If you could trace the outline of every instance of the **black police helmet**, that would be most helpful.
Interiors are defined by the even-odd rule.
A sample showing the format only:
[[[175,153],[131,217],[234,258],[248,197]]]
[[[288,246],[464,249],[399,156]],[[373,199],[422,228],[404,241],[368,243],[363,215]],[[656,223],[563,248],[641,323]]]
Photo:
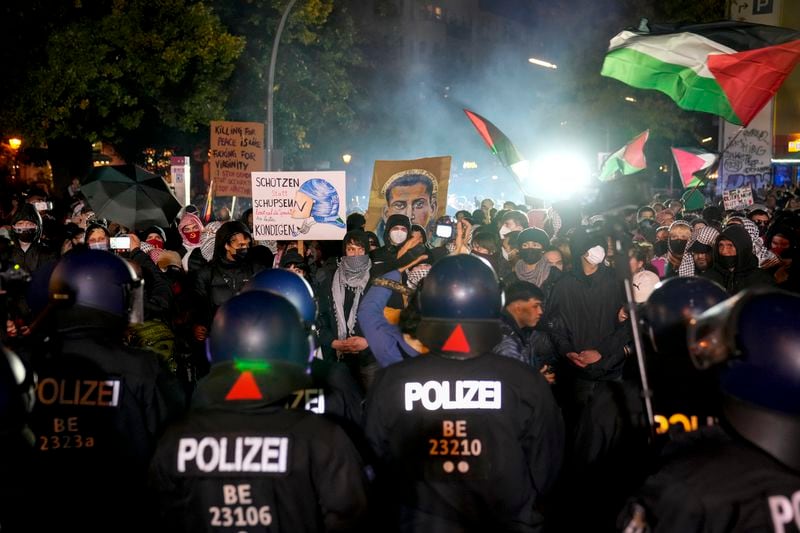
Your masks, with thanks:
[[[307,329],[311,328],[316,320],[318,310],[312,287],[303,277],[291,271],[283,269],[269,269],[261,272],[252,278],[244,288],[242,292],[248,292],[254,290],[266,291],[283,296],[292,303],[299,314]]]
[[[647,327],[647,334],[656,353],[673,356],[679,356],[688,359],[688,352],[686,344],[686,329],[690,320],[729,297],[726,291],[718,284],[705,278],[695,277],[676,277],[658,283],[644,306],[643,317]]]
[[[669,421],[676,415],[682,420],[696,419],[699,426],[720,416],[719,398],[714,374],[710,372],[701,372],[692,364],[687,347],[687,327],[692,319],[714,305],[725,300],[728,296],[724,289],[712,281],[694,277],[680,277],[667,280],[658,284],[643,307],[643,319],[652,349],[646,350],[646,369],[653,394],[654,413],[664,418],[656,418],[656,431],[660,433],[669,430]]]
[[[209,377],[231,388],[243,372],[251,372],[259,390],[258,398],[246,397],[270,402],[284,398],[294,390],[305,387],[308,382],[311,351],[307,333],[297,310],[286,298],[268,291],[253,290],[238,295],[229,300],[218,309],[212,324],[209,341],[210,359],[214,366]]]
[[[15,353],[0,344],[0,439],[13,438],[14,434],[18,436],[25,426],[28,414],[32,411],[35,399],[36,376]]]
[[[309,348],[301,318],[295,307],[284,297],[270,292],[257,290],[242,293],[229,300],[219,308],[213,320],[210,337],[211,341],[210,345],[212,362],[235,360],[259,360],[278,361],[304,368],[308,365]]]
[[[749,289],[710,309],[691,323],[689,334],[691,354],[700,366],[725,363],[719,375],[724,417],[733,429],[744,438],[796,471],[800,471],[800,321],[800,296],[776,290],[759,290]]]
[[[422,320],[417,329],[417,338],[429,348],[455,357],[468,358],[490,351],[500,340],[500,317],[503,304],[503,294],[494,271],[486,261],[474,256],[461,254],[443,258],[434,265],[427,276],[418,300]]]
[[[65,255],[55,267],[49,281],[49,299],[55,303],[101,311],[132,322],[141,321],[141,280],[130,265],[123,259],[109,252],[101,250],[88,250]]]

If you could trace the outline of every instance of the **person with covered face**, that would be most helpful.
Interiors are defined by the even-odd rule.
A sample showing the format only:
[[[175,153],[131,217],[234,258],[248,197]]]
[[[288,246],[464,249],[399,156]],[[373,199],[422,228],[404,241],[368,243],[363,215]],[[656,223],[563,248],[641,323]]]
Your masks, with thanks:
[[[687,244],[691,237],[692,233],[691,225],[684,221],[680,220],[672,223],[669,228],[668,245],[667,262],[665,268],[664,278],[669,278],[677,276],[682,259],[686,250]]]
[[[181,218],[178,224],[178,230],[182,240],[182,245],[178,251],[181,255],[183,269],[188,272],[194,272],[200,269],[206,262],[202,254],[202,247],[206,240],[214,238],[213,234],[204,232],[204,226],[199,217],[195,214],[187,211]]]
[[[688,244],[679,269],[679,277],[686,277],[699,275],[709,270],[713,264],[713,257],[714,243],[719,235],[719,231],[710,226],[705,226],[695,231],[692,238]]]
[[[55,257],[51,250],[41,243],[42,229],[42,219],[34,206],[28,203],[24,203],[19,206],[12,220],[12,236],[15,245],[12,250],[10,259],[12,263],[19,265],[29,273],[33,273],[46,263],[52,261]]]
[[[724,228],[714,244],[712,268],[700,275],[721,284],[729,294],[734,295],[746,288],[757,286],[775,286],[775,280],[766,270],[760,269],[758,259],[753,251],[753,243],[749,234],[743,226],[735,224]]]
[[[251,262],[247,260],[247,254],[252,242],[250,232],[244,224],[238,221],[231,221],[223,224],[216,233],[214,255],[212,261],[198,270],[193,287],[193,295],[195,303],[193,318],[193,331],[195,340],[201,342],[205,341],[209,327],[218,307],[240,292],[245,285],[257,272]]]
[[[619,472],[620,461],[630,453],[632,443],[629,411],[623,400],[634,386],[623,381],[623,370],[632,338],[631,328],[624,314],[625,299],[622,287],[613,270],[605,266],[606,240],[604,235],[579,226],[572,235],[570,244],[574,266],[554,287],[549,301],[546,320],[560,359],[566,363],[560,367],[559,382],[563,389],[563,405],[569,438],[569,461],[564,472],[563,504],[570,507],[576,499],[586,504],[584,516],[565,516],[565,522],[586,520],[586,515],[598,522],[617,504],[617,499],[631,489]],[[559,530],[589,530],[586,523],[564,524]]]
[[[371,384],[379,366],[370,350],[369,345],[357,321],[357,314],[360,303],[369,285],[372,263],[367,251],[369,247],[368,237],[364,231],[354,230],[345,235],[343,242],[343,256],[333,276],[327,278],[320,284],[319,297],[320,316],[319,321],[319,340],[325,357],[342,361],[347,364],[357,382],[366,390]]]
[[[517,238],[518,260],[514,266],[514,274],[518,280],[532,283],[544,291],[545,299],[549,295],[556,281],[560,279],[561,271],[553,266],[544,256],[546,250],[550,244],[549,236],[543,230],[536,228],[529,228],[520,232]]]
[[[410,220],[407,216],[400,214],[388,216],[384,233],[384,246],[370,252],[368,244],[366,249],[369,253],[372,265],[372,276],[375,277],[399,268],[402,262],[406,262],[408,257],[402,258],[405,254],[412,253],[416,256],[423,254],[426,250],[421,240],[412,238],[412,225]]]

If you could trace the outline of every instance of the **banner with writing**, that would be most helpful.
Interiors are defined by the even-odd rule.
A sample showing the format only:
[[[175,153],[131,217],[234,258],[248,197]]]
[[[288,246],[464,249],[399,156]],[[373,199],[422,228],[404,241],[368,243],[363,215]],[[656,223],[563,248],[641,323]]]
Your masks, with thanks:
[[[254,122],[211,121],[210,153],[209,161],[210,171],[210,177],[215,181],[215,196],[228,196],[251,197],[251,173],[265,170],[264,123]]]
[[[345,186],[346,180],[344,171],[327,171],[323,172],[253,172],[252,177],[253,237],[257,240],[342,240],[346,232],[346,202]]]
[[[413,160],[375,161],[366,220],[366,229],[376,233],[379,239],[383,239],[386,221],[391,215],[398,214],[406,215],[412,224],[417,224],[424,228],[429,238],[434,235],[437,219],[445,212],[451,165],[451,156],[441,156]]]
[[[723,191],[723,202],[725,210],[738,210],[746,208],[754,203],[752,191],[750,186],[727,190]]]
[[[719,194],[725,190],[738,188],[748,185],[757,191],[769,185],[772,180],[771,166],[772,152],[772,127],[773,103],[769,102],[756,116],[746,129],[724,121],[722,145],[725,150],[722,154],[717,185]]]

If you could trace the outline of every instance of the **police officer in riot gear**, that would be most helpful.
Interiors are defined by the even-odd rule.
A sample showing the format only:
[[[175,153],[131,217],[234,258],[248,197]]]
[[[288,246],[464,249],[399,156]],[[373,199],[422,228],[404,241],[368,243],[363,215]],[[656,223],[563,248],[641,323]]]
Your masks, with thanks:
[[[540,531],[544,521],[537,507],[538,498],[553,485],[562,461],[564,430],[560,412],[545,379],[535,370],[517,360],[491,353],[500,338],[500,318],[503,296],[495,274],[487,262],[475,256],[460,255],[443,258],[430,270],[419,296],[419,308],[422,319],[415,334],[431,351],[427,356],[410,359],[383,369],[367,399],[367,436],[383,467],[378,473],[385,500],[389,502],[385,526],[395,526],[402,531]]]
[[[797,531],[800,524],[800,397],[800,366],[797,362],[800,339],[800,298],[793,294],[761,290],[747,290],[711,308],[691,322],[689,329],[689,351],[697,367],[719,367],[718,384],[722,407],[722,425],[697,431],[696,438],[679,453],[674,453],[658,472],[648,479],[636,497],[621,515],[620,525],[628,531]]]
[[[257,274],[245,287],[242,291],[259,290],[267,291],[285,297],[299,313],[308,334],[313,356],[311,362],[311,386],[293,392],[287,404],[288,407],[303,409],[328,416],[344,427],[352,439],[361,439],[363,420],[363,400],[358,386],[346,366],[340,362],[323,360],[318,341],[316,323],[318,312],[317,302],[311,285],[301,276],[291,271],[283,269],[269,269]]]
[[[713,372],[700,372],[691,362],[686,343],[687,328],[692,318],[696,318],[706,310],[728,298],[726,291],[719,285],[707,279],[696,277],[678,277],[668,279],[658,285],[649,297],[642,311],[645,332],[649,342],[645,351],[646,368],[649,385],[653,391],[652,398],[655,418],[653,422],[656,435],[665,437],[695,430],[701,426],[714,425],[719,414],[718,396]],[[659,444],[663,443],[663,439],[659,438]]]
[[[145,495],[147,467],[158,437],[169,419],[180,414],[183,408],[182,394],[176,382],[152,353],[123,346],[123,334],[129,323],[141,320],[141,281],[126,261],[106,251],[90,250],[67,254],[53,270],[49,285],[54,332],[49,352],[33,358],[33,365],[39,378],[30,426],[35,436],[34,453],[30,466],[29,490],[38,512],[29,514],[29,530],[76,529],[83,531],[106,530],[137,530],[144,526],[148,515]]]
[[[161,441],[151,467],[151,479],[157,495],[161,528],[170,531],[223,531],[264,530],[284,532],[343,531],[358,529],[366,512],[366,483],[359,455],[342,429],[321,417],[303,410],[284,408],[293,391],[307,387],[310,346],[307,333],[297,311],[287,299],[266,291],[253,290],[234,297],[220,307],[212,324],[209,348],[212,362],[210,373],[198,383],[188,418],[170,428]]]
[[[0,344],[0,531],[20,531],[28,529],[27,518],[22,504],[31,498],[20,490],[21,483],[28,475],[26,464],[32,449],[34,438],[27,425],[28,418],[35,401],[36,376],[30,367],[15,353]]]

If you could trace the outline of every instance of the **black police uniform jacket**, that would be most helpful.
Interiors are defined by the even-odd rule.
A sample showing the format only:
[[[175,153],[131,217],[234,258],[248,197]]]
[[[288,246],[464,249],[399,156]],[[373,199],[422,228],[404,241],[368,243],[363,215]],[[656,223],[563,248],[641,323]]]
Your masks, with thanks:
[[[344,431],[323,417],[302,410],[286,409],[284,400],[270,405],[255,401],[213,401],[193,408],[185,420],[170,427],[160,442],[151,467],[151,483],[156,495],[160,530],[173,532],[226,531],[262,531],[295,533],[325,531],[349,531],[359,528],[366,511],[366,482],[360,458]]]
[[[73,333],[62,340],[59,352],[35,362],[38,379],[36,404],[29,425],[35,436],[29,479],[30,501],[37,511],[30,514],[30,530],[99,530],[132,531],[140,529],[148,520],[145,494],[148,465],[159,436],[169,420],[183,413],[183,395],[174,379],[159,363],[154,353],[124,347],[120,341],[104,337],[97,329]]]
[[[428,531],[535,531],[540,529],[543,520],[536,508],[537,498],[553,484],[561,466],[564,441],[563,421],[549,387],[543,377],[529,366],[508,357],[489,354],[469,359],[452,359],[437,355],[421,356],[387,367],[379,376],[367,399],[367,437],[382,465],[383,484],[390,486],[385,496],[400,506],[399,515],[393,515],[386,526],[398,524],[401,530]]]
[[[748,442],[716,426],[701,429],[687,445],[672,454],[658,472],[651,476],[620,516],[619,523],[621,530],[630,526],[642,527],[645,522],[652,532],[742,532],[769,531],[796,532],[800,530],[800,473],[791,470]],[[640,509],[639,517],[634,518],[636,506]]]

